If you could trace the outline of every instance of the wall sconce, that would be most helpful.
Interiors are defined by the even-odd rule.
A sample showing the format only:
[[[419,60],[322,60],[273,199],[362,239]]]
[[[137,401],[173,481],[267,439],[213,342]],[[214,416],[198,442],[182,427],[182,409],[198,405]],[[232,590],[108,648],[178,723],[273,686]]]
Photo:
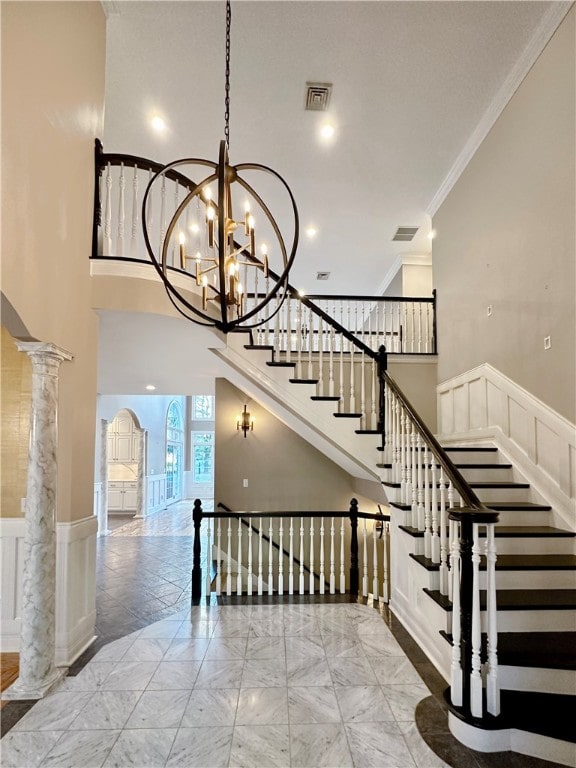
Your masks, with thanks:
[[[254,427],[254,422],[251,418],[250,412],[247,411],[247,406],[245,403],[243,413],[237,418],[237,431],[242,430],[244,434],[245,439],[248,431],[253,431]]]

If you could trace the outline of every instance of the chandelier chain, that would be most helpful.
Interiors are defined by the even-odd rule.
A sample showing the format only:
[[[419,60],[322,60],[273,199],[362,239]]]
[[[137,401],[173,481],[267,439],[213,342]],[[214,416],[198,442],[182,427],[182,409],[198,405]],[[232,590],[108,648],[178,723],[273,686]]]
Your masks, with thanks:
[[[229,149],[230,145],[230,129],[229,125],[230,113],[230,41],[231,19],[231,4],[230,0],[226,0],[226,52],[225,75],[225,121],[224,134],[227,148]]]

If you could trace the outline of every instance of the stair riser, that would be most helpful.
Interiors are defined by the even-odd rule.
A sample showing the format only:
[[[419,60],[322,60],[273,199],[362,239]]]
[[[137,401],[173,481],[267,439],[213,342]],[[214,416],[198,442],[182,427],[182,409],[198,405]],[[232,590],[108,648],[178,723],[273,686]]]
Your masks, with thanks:
[[[517,487],[505,488],[473,488],[475,493],[481,501],[487,503],[491,501],[495,502],[499,501],[504,502],[522,502],[531,501],[529,488]]]
[[[573,695],[576,690],[576,670],[551,669],[511,666],[501,664],[499,668],[499,677],[500,685],[503,690],[533,691],[545,693],[551,693]]]
[[[497,553],[504,554],[574,554],[574,539],[570,538],[542,537],[496,537],[496,545]]]
[[[456,464],[477,463],[484,463],[488,464],[501,463],[502,461],[501,457],[498,451],[489,451],[485,452],[481,451],[453,451],[451,450],[447,452],[452,462]]]
[[[576,610],[518,610],[510,611],[498,610],[498,632],[528,632],[548,632],[552,628],[556,631],[573,631],[576,624]],[[484,612],[482,618],[482,631],[486,631]]]
[[[573,571],[544,571],[540,570],[518,571],[502,571],[496,570],[496,583],[497,589],[572,589],[576,588],[576,578]],[[480,574],[481,589],[486,589],[486,572]]]
[[[499,525],[510,526],[516,526],[520,525],[533,526],[553,526],[552,512],[548,510],[532,510],[528,511],[524,510],[498,510],[499,520]]]
[[[512,470],[508,468],[497,469],[488,467],[484,469],[474,468],[464,468],[460,467],[459,471],[468,482],[513,482]]]

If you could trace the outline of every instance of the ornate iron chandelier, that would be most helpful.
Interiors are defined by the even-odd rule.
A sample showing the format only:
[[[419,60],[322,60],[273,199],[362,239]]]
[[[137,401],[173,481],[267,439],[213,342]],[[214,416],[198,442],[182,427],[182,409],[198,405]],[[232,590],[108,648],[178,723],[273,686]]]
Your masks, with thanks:
[[[226,1],[225,113],[224,138],[220,143],[218,162],[192,158],[178,160],[161,167],[147,185],[142,204],[142,226],[147,251],[174,306],[186,318],[201,325],[214,326],[226,333],[237,328],[254,328],[271,319],[279,310],[288,292],[288,277],[297,249],[299,233],[298,211],[290,188],[277,172],[264,165],[248,163],[232,166],[229,162],[230,128],[230,52],[231,2]],[[164,184],[166,177],[179,181],[185,198],[177,201],[175,213],[165,227],[160,222],[160,243],[157,250],[153,247],[154,232],[148,214],[150,202],[155,194],[164,203]],[[273,177],[277,189],[275,195],[283,200],[283,218],[293,218],[292,246],[287,247],[275,217],[253,185],[263,174]],[[182,174],[182,167],[192,168],[194,173],[204,173],[208,167],[211,173],[197,183],[189,173]],[[193,276],[196,280],[182,279],[181,272]],[[234,212],[243,208],[242,218],[236,218]]]

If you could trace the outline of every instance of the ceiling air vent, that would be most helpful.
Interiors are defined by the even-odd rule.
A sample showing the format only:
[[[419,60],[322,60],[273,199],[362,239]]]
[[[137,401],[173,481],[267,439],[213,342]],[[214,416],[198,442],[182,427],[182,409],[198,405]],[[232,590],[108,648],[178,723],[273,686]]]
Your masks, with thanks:
[[[319,280],[328,280],[330,276],[330,272],[317,272],[317,276],[316,279]]]
[[[398,227],[396,232],[391,241],[409,242],[413,239],[415,235],[418,230],[418,227],[409,227],[406,226],[402,227]]]
[[[317,111],[323,111],[327,110],[331,96],[332,84],[330,83],[318,83],[306,82],[306,110]]]

